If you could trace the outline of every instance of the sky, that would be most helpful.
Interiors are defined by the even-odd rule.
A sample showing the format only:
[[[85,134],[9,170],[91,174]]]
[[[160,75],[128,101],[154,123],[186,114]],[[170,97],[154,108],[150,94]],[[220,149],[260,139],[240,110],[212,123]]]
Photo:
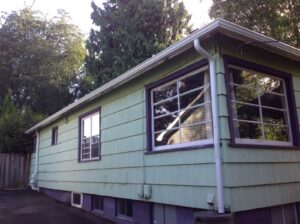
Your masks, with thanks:
[[[25,6],[32,6],[33,4],[33,9],[42,11],[42,12],[50,17],[56,14],[57,9],[63,9],[69,12],[73,22],[82,30],[85,35],[87,35],[92,26],[92,20],[90,19],[90,15],[92,11],[91,6],[91,0],[27,0],[0,0],[0,10],[3,11],[8,12],[22,8]],[[210,21],[208,14],[208,10],[212,4],[212,0],[183,0],[186,8],[192,16],[191,23],[194,24],[194,29],[202,26],[206,24]],[[104,0],[93,0],[99,7]]]

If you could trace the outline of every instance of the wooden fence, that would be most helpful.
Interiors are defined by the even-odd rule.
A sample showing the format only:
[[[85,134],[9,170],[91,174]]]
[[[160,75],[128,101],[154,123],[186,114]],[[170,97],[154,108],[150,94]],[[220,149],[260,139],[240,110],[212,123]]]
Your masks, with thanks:
[[[29,154],[24,154],[4,153],[0,153],[0,190],[6,189],[23,188],[27,187],[29,182],[30,167],[31,155]]]

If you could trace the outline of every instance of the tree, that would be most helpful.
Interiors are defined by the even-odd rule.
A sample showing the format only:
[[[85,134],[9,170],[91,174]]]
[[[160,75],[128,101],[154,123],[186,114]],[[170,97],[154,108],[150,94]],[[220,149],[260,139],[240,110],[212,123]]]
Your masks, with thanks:
[[[79,93],[78,88],[82,79],[81,75],[86,54],[83,37],[78,28],[70,23],[67,13],[61,9],[55,17],[48,19],[38,11],[34,11],[29,8],[25,8],[19,11],[15,11],[9,14],[2,13],[0,24],[0,106],[10,90],[12,98],[18,110],[23,110],[23,108],[29,108],[34,112],[40,113],[44,115],[50,115],[63,107],[73,101],[77,94]]]
[[[31,126],[42,119],[42,116],[32,112],[29,108],[24,108],[20,110],[15,106],[10,93],[5,98],[2,106],[0,112],[0,152],[25,152],[27,148],[24,146],[30,144],[31,141],[30,136],[25,135],[25,130],[30,126]]]
[[[210,10],[210,17],[215,18],[222,18],[261,33],[279,40],[286,41],[290,44],[299,48],[300,48],[300,0],[263,0],[259,1],[255,0],[242,0],[238,1],[234,0],[213,0],[213,4]]]
[[[178,40],[184,35],[190,32],[191,28],[189,25],[190,16],[187,12],[182,2],[175,0],[108,0],[103,4],[103,8],[99,7],[92,1],[93,11],[91,15],[94,25],[98,27],[91,30],[89,38],[86,45],[88,50],[88,56],[86,60],[86,67],[88,71],[95,79],[95,84],[98,86],[103,84],[114,78],[157,53]]]

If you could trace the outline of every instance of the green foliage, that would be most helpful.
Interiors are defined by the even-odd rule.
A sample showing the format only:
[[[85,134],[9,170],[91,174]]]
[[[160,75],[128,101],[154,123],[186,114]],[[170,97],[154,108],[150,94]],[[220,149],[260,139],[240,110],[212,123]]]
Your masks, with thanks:
[[[32,112],[30,109],[26,108],[19,110],[15,106],[11,96],[7,95],[4,100],[0,112],[0,152],[24,152],[29,149],[25,147],[25,146],[31,143],[30,136],[25,135],[25,131],[26,129],[42,119],[42,116]]]
[[[213,0],[213,5],[210,10],[210,16],[213,18],[222,18],[261,33],[279,40],[292,40],[287,42],[297,47],[300,47],[300,0],[263,0],[259,1],[255,0]]]
[[[89,38],[87,42],[88,56],[86,60],[86,66],[88,71],[95,79],[95,84],[98,86],[107,82],[145,60],[151,57],[155,54],[178,40],[184,35],[190,32],[191,28],[189,25],[190,16],[187,12],[182,2],[175,0],[107,0],[102,7],[98,7],[93,1],[92,5],[93,11],[91,15],[94,24],[97,28],[91,30]]]
[[[86,52],[84,46],[83,35],[79,32],[78,28],[70,23],[66,12],[61,10],[56,17],[48,19],[38,11],[32,11],[29,7],[24,9],[7,14],[2,13],[0,28],[0,102],[1,105],[10,88],[13,101],[19,110],[26,107],[31,109],[32,111],[46,115],[50,115],[63,107],[73,101],[76,96],[73,94],[81,92],[77,91],[82,79],[82,71]]]

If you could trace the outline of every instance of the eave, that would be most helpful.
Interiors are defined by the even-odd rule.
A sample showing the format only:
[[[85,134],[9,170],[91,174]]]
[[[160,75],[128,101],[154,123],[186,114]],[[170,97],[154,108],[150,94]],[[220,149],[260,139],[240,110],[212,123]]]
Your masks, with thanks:
[[[204,39],[217,33],[221,33],[228,36],[265,49],[268,51],[281,55],[295,61],[300,61],[300,50],[271,38],[255,32],[240,26],[221,19],[218,19],[196,31],[152,57],[142,63],[122,74],[118,77],[114,79],[67,106],[28,129],[25,133],[29,134],[46,126],[75,110],[82,107],[88,103],[105,94],[132,80],[146,72],[158,66],[168,60],[169,60],[187,50],[193,47],[193,41],[198,38]],[[254,44],[257,43],[265,43],[263,44]]]

